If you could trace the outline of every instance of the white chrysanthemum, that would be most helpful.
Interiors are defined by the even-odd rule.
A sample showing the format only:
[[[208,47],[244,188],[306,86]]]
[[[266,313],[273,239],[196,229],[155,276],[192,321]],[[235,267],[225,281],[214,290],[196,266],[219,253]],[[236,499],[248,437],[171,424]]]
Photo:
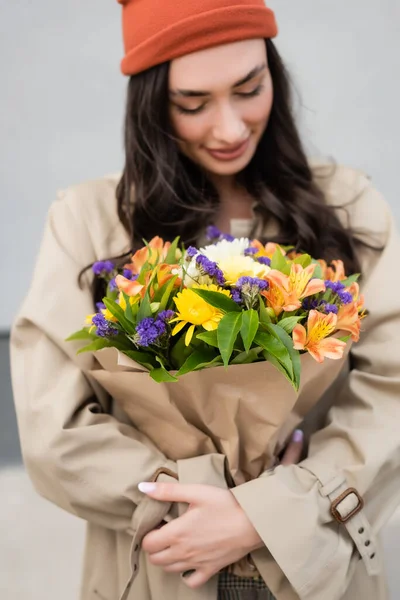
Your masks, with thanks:
[[[219,264],[221,260],[231,257],[243,256],[246,249],[250,247],[250,242],[248,238],[239,238],[232,241],[223,240],[200,249],[200,253],[204,255],[211,260]]]

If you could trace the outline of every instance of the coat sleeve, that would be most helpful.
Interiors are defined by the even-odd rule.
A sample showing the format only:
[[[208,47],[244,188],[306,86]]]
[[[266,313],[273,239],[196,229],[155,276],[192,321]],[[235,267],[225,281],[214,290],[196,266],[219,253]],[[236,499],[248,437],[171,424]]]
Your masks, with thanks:
[[[363,324],[361,339],[352,349],[352,369],[329,412],[325,427],[312,436],[307,459],[299,464],[286,467],[280,466],[260,478],[232,490],[262,538],[266,547],[291,585],[302,600],[320,600],[322,588],[325,600],[341,599],[361,557],[370,576],[378,575],[381,569],[381,557],[376,535],[400,503],[400,283],[397,264],[400,253],[400,239],[392,216],[382,196],[369,184],[359,200],[361,213],[371,211],[370,219],[385,223],[384,248],[366,253],[363,261],[365,305],[370,314]],[[349,489],[354,487],[364,500],[364,508],[344,525],[336,520],[331,512],[331,503]],[[345,518],[358,503],[356,496],[352,494],[338,506],[341,516]]]
[[[30,289],[13,325],[11,339],[11,360],[13,389],[23,458],[28,473],[37,491],[50,501],[79,517],[110,529],[135,532],[135,518],[160,522],[169,510],[168,505],[155,502],[138,491],[137,486],[140,481],[152,480],[160,468],[176,472],[190,473],[190,459],[180,465],[170,461],[150,443],[148,439],[129,424],[118,420],[109,413],[109,400],[102,389],[84,375],[94,360],[87,354],[76,356],[77,344],[64,341],[73,332],[81,328],[85,316],[93,312],[91,293],[87,284],[82,291],[77,284],[78,273],[84,265],[95,259],[90,232],[83,219],[76,219],[77,212],[71,208],[68,193],[51,206]],[[196,466],[203,482],[224,486],[223,456],[211,455],[196,459]],[[162,474],[160,479],[173,481],[172,477]]]

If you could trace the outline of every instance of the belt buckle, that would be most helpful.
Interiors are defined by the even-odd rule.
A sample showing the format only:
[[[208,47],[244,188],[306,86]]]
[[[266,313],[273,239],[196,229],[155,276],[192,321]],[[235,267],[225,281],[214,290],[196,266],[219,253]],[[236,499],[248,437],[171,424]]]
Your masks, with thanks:
[[[331,507],[331,513],[334,518],[338,523],[343,524],[347,522],[355,515],[363,509],[364,505],[364,501],[363,499],[355,488],[349,488],[336,499],[332,502]],[[352,495],[355,495],[358,501],[357,506],[353,509],[345,516],[341,515],[338,509],[339,505],[348,497]]]

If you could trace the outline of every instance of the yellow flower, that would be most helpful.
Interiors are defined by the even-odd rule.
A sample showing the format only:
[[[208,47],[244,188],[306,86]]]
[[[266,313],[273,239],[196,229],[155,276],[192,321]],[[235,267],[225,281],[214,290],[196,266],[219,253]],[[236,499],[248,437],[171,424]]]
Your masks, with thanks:
[[[120,292],[119,297],[119,304],[121,308],[125,311],[127,306],[125,298],[122,292]],[[128,299],[130,304],[132,307],[135,303],[139,301],[140,297],[141,296],[132,296]],[[103,311],[103,313],[108,320],[114,320],[109,318]]]
[[[173,330],[171,335],[175,335],[181,331],[186,324],[191,324],[185,336],[185,343],[187,347],[190,343],[196,326],[201,326],[208,331],[215,330],[223,316],[222,312],[208,303],[193,291],[195,289],[202,289],[221,293],[229,297],[231,296],[230,292],[213,284],[209,285],[197,285],[189,289],[185,289],[178,293],[174,299],[177,309],[177,317],[170,322],[179,321]]]
[[[92,333],[96,328],[96,327],[92,322],[93,317],[96,316],[96,313],[94,313],[86,316],[85,321],[85,325],[89,327],[89,333]]]
[[[229,256],[219,261],[218,266],[222,271],[227,284],[229,285],[233,285],[242,277],[246,276],[264,279],[270,270],[270,267],[259,263],[249,256]]]

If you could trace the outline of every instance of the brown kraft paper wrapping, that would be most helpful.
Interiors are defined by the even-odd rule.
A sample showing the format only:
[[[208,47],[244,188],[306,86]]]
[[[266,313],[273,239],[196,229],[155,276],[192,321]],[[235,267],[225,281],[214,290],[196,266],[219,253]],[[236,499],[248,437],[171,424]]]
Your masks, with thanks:
[[[280,452],[292,430],[314,406],[337,377],[343,366],[351,345],[350,341],[341,360],[326,359],[322,364],[316,362],[308,353],[301,355],[301,385],[298,393],[271,363],[263,362],[225,367],[215,367],[186,374],[176,382],[166,383],[156,383],[145,369],[114,348],[103,349],[94,354],[98,362],[98,368],[89,371],[89,375],[99,382],[128,416],[136,428],[142,432],[170,459],[175,461],[215,452],[224,454],[227,458],[229,470],[236,485],[256,478],[273,464],[275,456]]]

